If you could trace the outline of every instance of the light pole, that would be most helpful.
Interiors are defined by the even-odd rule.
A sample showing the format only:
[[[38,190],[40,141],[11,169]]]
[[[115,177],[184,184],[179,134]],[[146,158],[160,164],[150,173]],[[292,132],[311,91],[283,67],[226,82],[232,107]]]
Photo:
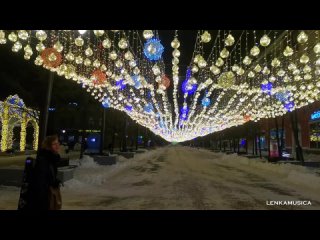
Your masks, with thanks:
[[[38,151],[41,147],[42,143],[44,140],[46,136],[47,131],[48,117],[49,112],[48,112],[50,104],[52,92],[53,82],[54,78],[54,74],[53,72],[49,72],[49,79],[46,97],[44,107],[40,116],[40,121],[39,138],[39,142]]]

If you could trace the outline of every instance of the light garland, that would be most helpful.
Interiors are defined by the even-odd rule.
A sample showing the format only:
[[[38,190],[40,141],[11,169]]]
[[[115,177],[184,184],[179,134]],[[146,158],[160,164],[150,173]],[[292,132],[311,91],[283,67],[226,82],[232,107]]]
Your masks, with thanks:
[[[320,52],[319,31],[300,31],[296,34],[291,31],[286,31],[278,36],[276,31],[265,31],[259,36],[257,31],[243,31],[239,38],[235,38],[231,31],[220,31],[215,35],[206,31],[198,31],[194,52],[187,73],[186,79],[180,84],[179,73],[180,42],[176,31],[171,44],[172,50],[172,80],[165,76],[165,69],[162,57],[163,47],[160,43],[158,32],[153,30],[143,30],[143,36],[147,41],[143,44],[137,31],[127,30],[80,30],[76,31],[66,30],[10,31],[0,30],[0,44],[12,44],[12,52],[24,51],[27,60],[36,54],[34,63],[80,84],[96,99],[110,107],[126,112],[132,119],[169,141],[184,141],[252,121],[279,116],[319,100],[320,84]],[[209,56],[204,52],[204,45],[214,44]],[[172,97],[168,95],[168,88],[173,88]],[[296,46],[291,40],[293,36],[297,36]],[[254,43],[251,47],[248,43],[252,36]],[[8,130],[3,129],[4,134],[9,135]],[[183,94],[183,100],[177,96]],[[241,51],[245,47],[245,53]]]

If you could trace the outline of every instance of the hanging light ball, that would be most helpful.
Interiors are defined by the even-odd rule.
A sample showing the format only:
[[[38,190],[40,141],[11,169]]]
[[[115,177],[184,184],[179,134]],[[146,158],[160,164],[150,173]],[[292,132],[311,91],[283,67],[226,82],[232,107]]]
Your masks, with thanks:
[[[84,40],[80,37],[79,37],[75,39],[75,42],[76,46],[80,47],[83,46],[84,42]]]
[[[170,80],[166,75],[162,75],[161,79],[161,83],[165,88],[166,90],[170,85]]]
[[[160,59],[162,56],[163,50],[164,52],[164,48],[163,45],[159,42],[161,41],[154,38],[150,38],[145,44],[144,47],[144,53],[147,58],[147,59],[156,61]]]
[[[19,30],[18,33],[18,37],[23,40],[27,40],[29,36],[28,32],[25,30]]]
[[[266,35],[262,35],[264,36],[260,39],[260,45],[264,47],[266,47],[270,44],[271,40],[268,36],[269,35],[264,34]]]
[[[206,43],[210,42],[211,38],[211,34],[207,31],[205,31],[201,36],[201,42]]]
[[[303,54],[300,58],[300,63],[305,64],[309,62],[309,57],[307,55]]]
[[[18,41],[16,41],[12,48],[13,53],[14,52],[17,52],[22,49],[22,44]]]
[[[271,63],[272,66],[276,68],[276,67],[280,66],[281,62],[277,59],[279,58],[274,58]]]
[[[111,40],[109,38],[105,38],[102,43],[102,46],[105,48],[110,48],[111,46]]]
[[[252,61],[250,57],[246,56],[245,57],[243,60],[243,63],[246,65],[250,65]]]
[[[154,35],[152,30],[144,30],[143,32],[143,36],[145,39],[149,39],[153,37]]]
[[[98,37],[99,37],[103,35],[105,31],[103,30],[93,30],[95,35]]]
[[[257,64],[254,69],[254,71],[258,73],[259,71],[260,73],[262,69],[260,65],[258,64]]]
[[[213,64],[210,68],[210,71],[215,75],[221,74],[220,73],[220,69],[214,65]]]
[[[51,68],[55,68],[59,66],[60,65],[62,61],[62,57],[61,53],[60,53],[54,48],[45,48],[41,53],[41,57],[43,61],[43,65]]]
[[[73,61],[74,59],[74,54],[72,52],[68,52],[65,56],[65,58],[69,61]]]
[[[210,98],[206,97],[204,97],[201,102],[204,107],[208,107],[211,103],[211,102]]]
[[[194,73],[198,72],[199,68],[195,65],[193,65],[191,69],[192,72]]]
[[[5,44],[6,43],[5,32],[2,30],[0,30],[0,44]]]
[[[42,52],[45,48],[44,44],[41,42],[36,45],[36,49],[38,52]]]
[[[303,31],[301,31],[299,35],[297,37],[297,41],[302,44],[307,42],[308,40],[308,35]]]
[[[155,76],[156,75],[157,76],[158,75],[162,72],[161,71],[158,65],[156,63],[152,68],[152,70]]]
[[[12,42],[16,42],[18,38],[16,34],[13,32],[12,32],[8,35],[8,39]]]
[[[230,34],[226,37],[225,41],[225,45],[228,46],[232,46],[233,45],[235,41],[234,37]]]
[[[314,46],[313,50],[316,54],[320,54],[320,43],[318,43]]]
[[[198,67],[201,68],[202,68],[206,67],[207,63],[204,59],[202,59],[198,61]]]
[[[80,34],[84,34],[88,31],[86,30],[79,30],[78,31]]]
[[[291,47],[287,46],[286,47],[283,53],[284,56],[288,57],[293,55],[293,49]]]
[[[251,48],[250,53],[252,56],[258,56],[260,52],[260,50],[257,46],[253,46],[255,47]]]
[[[92,80],[94,85],[100,85],[104,84],[107,78],[106,79],[106,74],[99,69],[95,69],[91,75],[91,80]]]
[[[38,40],[43,41],[47,38],[47,36],[46,32],[42,30],[38,30],[36,33],[36,38],[37,36]]]
[[[175,39],[171,42],[171,47],[176,49],[179,48],[180,44],[179,40],[177,38],[173,38]]]
[[[119,48],[122,49],[126,49],[128,47],[128,43],[126,39],[125,38],[121,38],[119,42],[118,43]]]
[[[76,64],[82,64],[83,62],[83,58],[81,56],[77,56],[75,59]]]
[[[223,58],[227,58],[229,56],[229,52],[225,47],[220,53],[220,57]]]
[[[85,51],[85,55],[89,57],[93,55],[93,51],[89,46]]]
[[[244,121],[247,122],[251,120],[251,116],[246,114],[246,115],[243,116]]]
[[[224,62],[222,58],[218,58],[216,62],[215,63],[216,66],[221,67],[224,63]]]

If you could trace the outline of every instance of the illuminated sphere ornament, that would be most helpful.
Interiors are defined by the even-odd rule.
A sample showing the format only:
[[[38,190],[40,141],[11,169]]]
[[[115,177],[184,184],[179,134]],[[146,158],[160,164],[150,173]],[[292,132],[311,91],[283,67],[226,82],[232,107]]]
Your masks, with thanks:
[[[45,48],[41,53],[41,58],[43,61],[43,65],[51,68],[55,68],[59,66],[60,65],[62,61],[62,57],[61,53],[60,53],[54,48]]]
[[[288,102],[290,103],[285,103],[284,106],[285,109],[290,112],[293,110],[295,104],[293,103],[295,102]]]
[[[78,30],[79,33],[82,34],[86,33],[88,31],[86,30]]]
[[[106,79],[106,74],[99,69],[95,69],[97,70],[94,70],[91,76],[92,82],[93,80],[94,85],[100,85],[104,84],[107,78]]]
[[[123,90],[127,87],[126,86],[124,82],[124,79],[119,79],[121,80],[116,81],[116,86],[117,86],[119,90]]]
[[[126,39],[124,38],[120,39],[120,40],[118,44],[119,48],[122,49],[126,49],[128,47],[128,43]]]
[[[132,105],[126,105],[125,108],[127,111],[131,112],[133,108]]]
[[[260,40],[260,44],[261,46],[266,47],[269,45],[271,41],[269,37],[267,37],[269,36],[265,34]]]
[[[152,104],[150,103],[148,103],[148,104],[144,106],[144,111],[148,113],[154,112],[153,111],[154,109]]]
[[[225,41],[225,45],[228,46],[232,46],[233,45],[235,41],[234,37],[230,34],[226,37]]]
[[[281,62],[276,58],[274,58],[271,63],[271,64],[273,67],[277,67],[280,66]]]
[[[318,43],[314,46],[313,50],[316,54],[320,54],[320,43]]]
[[[309,62],[309,57],[307,55],[303,54],[300,58],[300,63],[305,64]]]
[[[143,32],[143,36],[145,39],[149,39],[153,37],[154,35],[152,30],[144,30]]]
[[[252,59],[250,57],[246,56],[245,57],[243,60],[243,63],[246,65],[250,65],[252,61]]]
[[[138,89],[141,87],[141,83],[139,75],[132,75],[131,77],[133,81],[134,85],[135,88]]]
[[[98,37],[102,36],[104,34],[104,30],[93,30],[95,35]]]
[[[270,82],[269,82],[265,84],[261,84],[261,89],[263,93],[267,93],[270,94],[273,87],[273,84]]]
[[[284,56],[288,57],[293,55],[293,49],[291,47],[287,46],[286,47],[283,53]]]
[[[41,41],[44,41],[47,37],[47,36],[46,32],[42,30],[38,30],[36,33],[36,37]]]
[[[229,52],[225,47],[220,53],[220,57],[223,58],[227,58],[229,56]]]
[[[187,120],[189,110],[187,106],[185,106],[181,108],[180,113],[180,119],[183,120]]]
[[[6,43],[5,32],[2,30],[0,30],[0,44],[5,44]]]
[[[19,30],[18,33],[18,37],[23,40],[27,40],[29,36],[28,32],[24,30]]]
[[[166,75],[162,75],[161,80],[161,84],[167,89],[170,85],[170,80]]]
[[[18,36],[13,32],[12,32],[8,35],[8,39],[13,42],[16,42],[18,38]]]
[[[246,116],[245,114],[243,118],[245,122],[247,122],[251,120],[251,116],[246,114]]]
[[[214,65],[213,64],[210,68],[210,71],[215,75],[221,74],[220,73],[220,69]]]
[[[103,40],[102,45],[104,48],[110,48],[112,44],[111,45],[111,40],[108,38],[107,38]]]
[[[159,42],[161,41],[154,38],[152,38],[147,41],[144,46],[144,53],[146,57],[150,60],[152,60],[156,61],[160,59],[164,50],[164,48],[162,44]]]
[[[222,58],[218,58],[215,63],[216,66],[221,67],[224,63],[224,62]]]
[[[175,39],[171,42],[171,47],[176,49],[179,48],[180,44],[179,40],[177,38],[173,38]]]
[[[258,56],[260,52],[260,50],[257,46],[253,46],[255,47],[251,48],[250,53],[252,56]]]
[[[302,44],[307,42],[308,40],[308,35],[303,31],[301,31],[299,35],[297,37],[297,41]]]
[[[109,108],[110,106],[110,104],[108,100],[106,99],[102,101],[102,106],[105,108]]]
[[[206,43],[210,42],[211,38],[211,34],[207,31],[205,31],[201,36],[201,42]]]
[[[84,42],[84,40],[80,37],[79,37],[75,39],[75,42],[76,46],[80,47],[83,46]]]
[[[211,101],[208,97],[204,97],[202,100],[202,102],[201,102],[204,107],[208,107],[211,103]]]

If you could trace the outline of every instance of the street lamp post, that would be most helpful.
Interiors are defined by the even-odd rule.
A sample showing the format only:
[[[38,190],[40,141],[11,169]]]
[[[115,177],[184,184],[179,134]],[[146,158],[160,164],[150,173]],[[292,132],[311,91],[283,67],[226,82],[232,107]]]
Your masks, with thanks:
[[[103,152],[105,139],[105,130],[106,114],[106,110],[107,109],[103,108],[103,116],[102,123],[101,134],[100,149],[100,153],[102,156]]]
[[[54,74],[55,73],[51,72],[49,74],[49,79],[46,97],[44,107],[40,116],[40,121],[39,138],[39,142],[38,151],[41,147],[42,143],[44,140],[46,136],[47,131],[48,117],[49,112],[48,112],[50,104],[52,92],[53,82],[54,78]]]

